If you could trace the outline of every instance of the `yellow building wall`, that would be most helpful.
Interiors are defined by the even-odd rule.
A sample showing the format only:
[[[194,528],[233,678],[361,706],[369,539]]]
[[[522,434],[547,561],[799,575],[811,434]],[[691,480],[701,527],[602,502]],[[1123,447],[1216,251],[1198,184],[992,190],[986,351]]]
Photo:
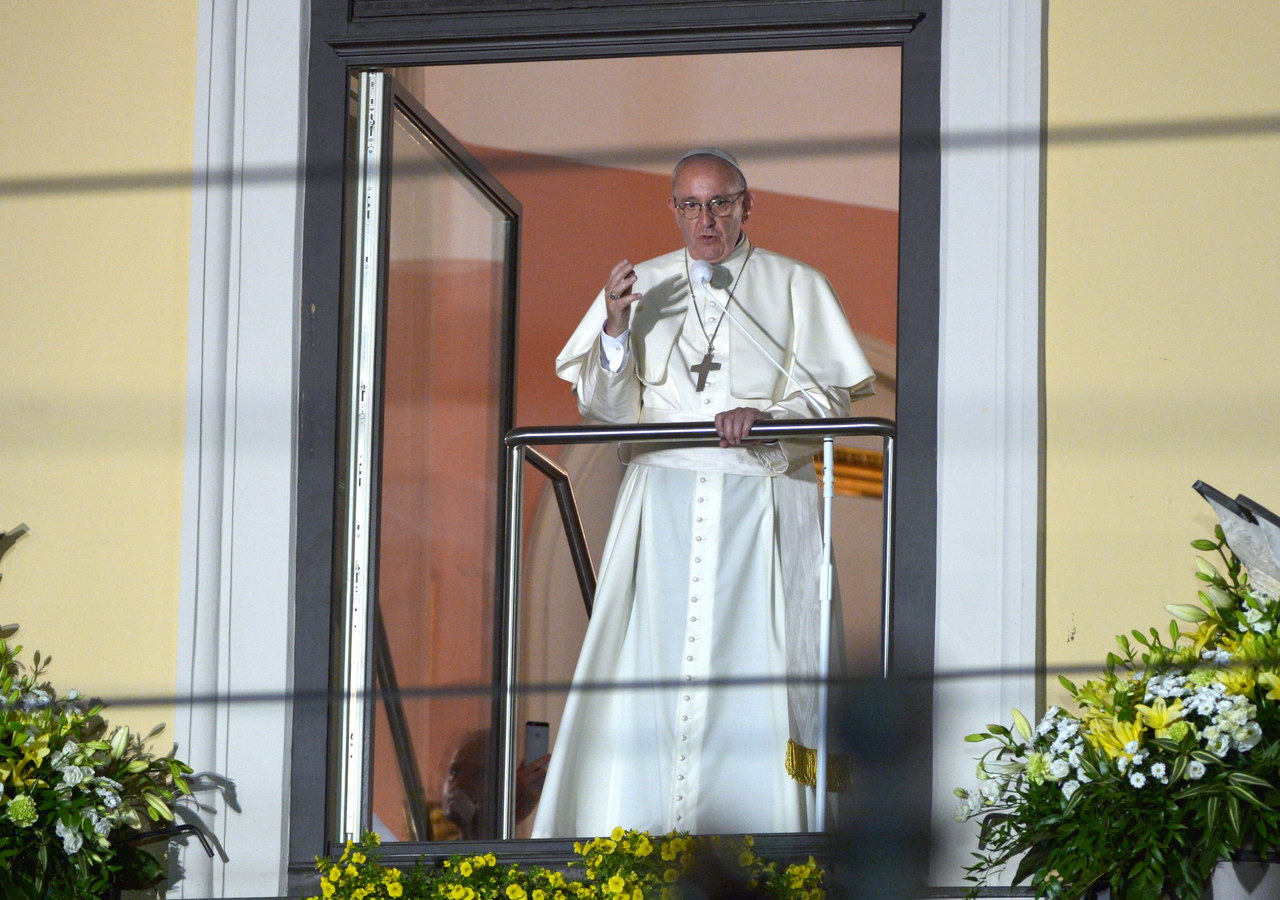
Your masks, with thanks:
[[[176,672],[191,195],[198,4],[165,0],[67,0],[57,3],[6,3],[0,37],[4,91],[0,93],[0,179],[0,411],[0,531],[25,521],[32,530],[0,563],[0,621],[21,623],[18,642],[54,657],[49,676],[56,688],[107,696],[173,696]],[[171,702],[156,707],[107,710],[109,720],[145,728],[174,716]],[[163,188],[130,182],[157,174],[178,176]]]
[[[1280,225],[1280,53],[1280,3],[1268,0],[1211,5],[1194,0],[1070,0],[1051,4],[1048,31],[1045,339],[1046,417],[1046,662],[1097,668],[1121,631],[1167,625],[1166,602],[1196,602],[1192,539],[1210,536],[1215,517],[1191,487],[1197,478],[1280,511]],[[1049,702],[1065,696],[1051,677]]]

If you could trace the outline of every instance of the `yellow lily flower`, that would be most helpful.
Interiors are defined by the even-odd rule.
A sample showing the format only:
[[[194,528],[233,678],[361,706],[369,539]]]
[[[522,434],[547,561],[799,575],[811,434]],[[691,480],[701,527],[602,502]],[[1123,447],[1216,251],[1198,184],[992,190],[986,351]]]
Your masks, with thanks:
[[[1112,717],[1098,717],[1087,723],[1086,737],[1096,748],[1100,749],[1113,759],[1122,755],[1128,755],[1124,748],[1133,741],[1141,742],[1145,728],[1141,720],[1134,722],[1121,722]]]
[[[1139,714],[1141,722],[1154,731],[1156,737],[1167,737],[1171,725],[1183,717],[1182,699],[1175,699],[1172,704],[1168,704],[1164,698],[1156,698],[1151,705],[1136,704],[1134,708]]]
[[[1257,678],[1257,683],[1269,689],[1265,695],[1265,699],[1280,701],[1280,675],[1273,671],[1265,670],[1258,673]]]
[[[1252,692],[1256,683],[1256,670],[1251,667],[1237,666],[1233,665],[1219,669],[1216,674],[1216,680],[1223,684],[1229,693],[1249,696]]]

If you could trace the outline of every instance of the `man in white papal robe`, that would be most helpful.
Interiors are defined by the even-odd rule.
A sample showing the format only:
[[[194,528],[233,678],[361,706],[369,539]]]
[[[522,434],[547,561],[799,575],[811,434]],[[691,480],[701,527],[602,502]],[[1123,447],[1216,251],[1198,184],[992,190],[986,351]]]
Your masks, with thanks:
[[[758,420],[847,416],[852,399],[868,394],[873,376],[828,280],[810,266],[753,246],[742,229],[755,202],[737,161],[721,150],[698,150],[682,156],[673,173],[672,210],[686,247],[643,263],[620,261],[557,360],[557,373],[572,384],[583,416],[610,423],[715,421],[721,446],[635,444],[624,450],[628,463],[600,567],[594,607],[574,678],[568,698],[533,830],[534,837],[595,836],[615,828],[708,833],[793,832],[813,829],[814,792],[800,782],[811,769],[818,717],[813,686],[820,632],[818,586],[821,541],[813,443],[763,442],[749,438]],[[692,276],[700,260],[711,265],[709,284]]]

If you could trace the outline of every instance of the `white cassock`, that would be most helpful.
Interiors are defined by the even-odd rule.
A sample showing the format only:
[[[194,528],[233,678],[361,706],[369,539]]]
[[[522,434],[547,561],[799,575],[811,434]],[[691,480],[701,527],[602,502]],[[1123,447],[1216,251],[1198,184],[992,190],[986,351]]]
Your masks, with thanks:
[[[784,675],[815,675],[818,635],[819,498],[812,462],[814,444],[772,443],[729,448],[645,444],[623,449],[628,463],[601,563],[594,605],[532,832],[534,837],[603,836],[617,826],[658,832],[745,833],[805,831],[812,827],[813,792],[787,774],[788,741],[813,748],[816,707],[813,687],[788,689]],[[691,299],[684,249],[635,265],[640,300],[633,309],[627,357],[616,374],[601,365],[604,297],[599,295],[557,360],[557,373],[573,384],[583,415],[609,423],[707,421],[720,411],[750,405],[777,419],[815,417],[810,404],[702,293]],[[744,238],[716,270],[708,289],[806,390],[825,416],[848,416],[851,399],[868,393],[873,376],[832,289],[820,271],[752,245]],[[702,362],[712,335],[718,364],[699,393],[691,367]]]

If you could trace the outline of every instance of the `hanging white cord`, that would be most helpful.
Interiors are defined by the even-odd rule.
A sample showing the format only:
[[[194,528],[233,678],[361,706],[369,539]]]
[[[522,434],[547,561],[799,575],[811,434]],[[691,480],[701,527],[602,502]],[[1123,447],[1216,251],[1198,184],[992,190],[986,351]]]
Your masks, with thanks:
[[[751,341],[764,357],[776,369],[801,393],[816,417],[825,419],[826,413],[809,394],[807,390],[797,382],[791,374],[777,362],[750,332],[731,314],[727,308],[713,297],[708,297],[710,303],[715,305],[737,327],[740,332]]]
[[[818,676],[818,720],[815,787],[816,791],[816,830],[823,833],[826,829],[828,765],[827,719],[831,644],[831,630],[834,574],[832,552],[832,504],[834,493],[834,438],[826,435],[823,439],[823,503],[822,562],[820,572],[820,634]]]

